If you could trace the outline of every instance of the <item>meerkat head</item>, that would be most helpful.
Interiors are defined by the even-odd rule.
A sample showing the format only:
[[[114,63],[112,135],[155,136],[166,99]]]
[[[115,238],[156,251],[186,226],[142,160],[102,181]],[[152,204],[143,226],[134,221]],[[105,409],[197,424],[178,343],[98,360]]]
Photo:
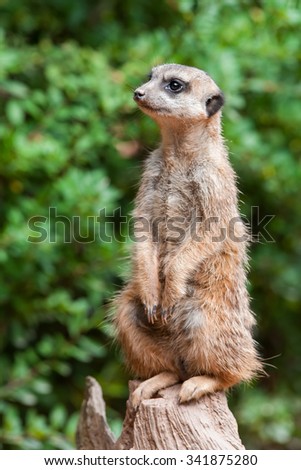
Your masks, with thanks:
[[[216,84],[207,73],[197,68],[175,64],[165,64],[153,68],[149,76],[149,81],[136,89],[134,93],[134,99],[143,112],[149,115],[158,122],[169,118],[175,120],[188,122],[189,120],[194,121],[207,121],[220,110],[224,102],[223,94]]]

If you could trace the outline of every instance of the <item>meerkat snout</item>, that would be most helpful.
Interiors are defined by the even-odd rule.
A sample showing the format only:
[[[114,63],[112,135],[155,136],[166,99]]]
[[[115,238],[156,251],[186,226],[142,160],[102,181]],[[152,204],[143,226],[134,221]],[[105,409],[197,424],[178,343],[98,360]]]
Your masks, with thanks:
[[[134,91],[134,95],[133,97],[135,101],[139,101],[141,99],[145,96],[145,92],[141,90],[138,89]]]

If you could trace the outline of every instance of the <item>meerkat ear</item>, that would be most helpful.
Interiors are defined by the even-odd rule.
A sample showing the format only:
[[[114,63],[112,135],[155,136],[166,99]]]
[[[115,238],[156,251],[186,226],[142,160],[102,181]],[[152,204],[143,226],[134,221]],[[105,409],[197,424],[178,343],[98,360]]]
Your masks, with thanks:
[[[207,98],[206,102],[206,106],[207,116],[210,117],[214,115],[223,105],[225,100],[224,101],[224,96],[222,92],[220,92],[220,93],[213,95]]]

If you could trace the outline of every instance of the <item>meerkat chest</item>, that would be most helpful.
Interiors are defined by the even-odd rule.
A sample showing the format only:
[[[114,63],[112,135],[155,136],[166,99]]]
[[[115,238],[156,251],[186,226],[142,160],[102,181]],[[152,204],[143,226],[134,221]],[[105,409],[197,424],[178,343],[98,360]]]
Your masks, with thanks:
[[[163,171],[161,176],[159,177],[155,199],[155,204],[161,216],[165,216],[170,218],[187,216],[192,207],[195,206],[192,189],[192,184],[188,177],[182,169],[175,169],[172,171]]]
[[[152,228],[154,239],[163,244],[166,248],[166,243],[176,245],[184,239],[189,229],[195,208],[195,203],[191,189],[191,183],[183,171],[179,170],[171,172],[162,172],[157,181],[156,189],[154,194],[152,210]]]

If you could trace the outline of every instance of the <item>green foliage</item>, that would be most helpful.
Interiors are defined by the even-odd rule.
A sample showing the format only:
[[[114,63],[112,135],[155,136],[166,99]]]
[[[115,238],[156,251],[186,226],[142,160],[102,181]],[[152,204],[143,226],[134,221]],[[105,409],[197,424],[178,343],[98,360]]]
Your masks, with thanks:
[[[301,390],[300,358],[300,249],[301,209],[299,195],[301,138],[300,133],[300,38],[301,12],[298,0],[242,1],[179,0],[155,2],[62,0],[36,1],[2,1],[0,20],[0,343],[0,412],[3,416],[0,444],[3,448],[73,448],[74,434],[86,375],[94,375],[102,384],[109,407],[108,414],[114,429],[118,432],[127,392],[126,376],[120,359],[114,348],[107,320],[109,299],[122,283],[128,246],[116,235],[110,244],[103,239],[114,232],[112,224],[104,229],[102,209],[115,220],[115,234],[120,222],[114,210],[120,206],[125,214],[129,212],[139,176],[139,162],[158,141],[158,131],[153,122],[136,111],[130,95],[155,63],[176,62],[203,68],[210,73],[225,92],[224,131],[233,164],[239,176],[243,212],[249,220],[256,236],[256,213],[251,207],[258,206],[260,219],[268,215],[276,215],[266,227],[275,243],[262,239],[251,250],[250,290],[259,322],[257,335],[266,361],[277,369],[267,366],[270,377],[260,380],[250,389],[238,388],[231,398],[232,408],[239,422],[246,446],[262,448],[301,448],[301,436],[297,424],[301,418],[299,394]]]
[[[125,175],[130,186],[133,179],[132,173],[128,172],[115,147],[120,140],[112,134],[120,119],[124,119],[131,107],[125,90],[123,77],[117,77],[102,54],[91,49],[80,48],[71,42],[59,47],[54,46],[48,41],[36,46],[24,46],[21,51],[10,46],[2,35],[1,48],[1,116],[0,120],[1,150],[1,194],[3,202],[1,206],[0,271],[0,290],[2,325],[1,345],[5,353],[0,357],[1,383],[1,410],[4,415],[2,440],[4,446],[27,448],[68,448],[73,445],[76,418],[88,364],[94,361],[96,375],[110,368],[111,380],[104,388],[112,397],[126,394],[125,383],[119,383],[121,376],[103,320],[106,313],[105,303],[114,292],[118,274],[118,260],[123,254],[123,246],[117,242],[101,243],[100,209],[105,208],[108,215],[119,205],[119,199],[122,195]],[[107,77],[101,86],[100,77]]]

